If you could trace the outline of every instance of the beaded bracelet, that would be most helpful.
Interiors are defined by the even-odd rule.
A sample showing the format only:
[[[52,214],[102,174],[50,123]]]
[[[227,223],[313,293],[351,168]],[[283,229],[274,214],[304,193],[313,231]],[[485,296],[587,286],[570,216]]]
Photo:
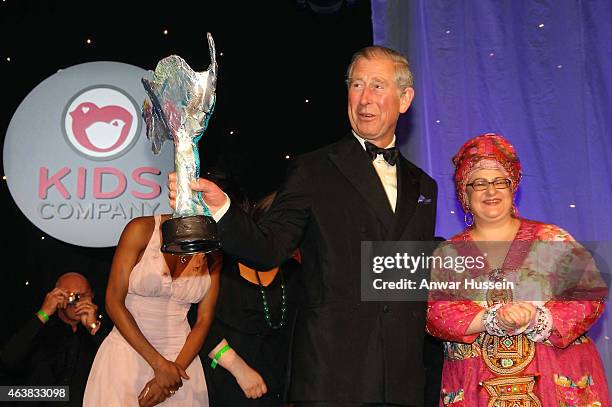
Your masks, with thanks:
[[[490,307],[484,312],[483,317],[483,324],[487,333],[493,336],[508,336],[508,334],[499,324],[497,317],[497,313],[500,308],[505,304],[499,303]]]
[[[227,344],[219,350],[215,355],[211,363],[211,368],[214,369],[215,369],[221,357],[227,350],[231,349],[230,345],[228,344]]]
[[[551,313],[549,309],[543,306],[538,306],[536,312],[533,323],[524,333],[527,337],[529,339],[534,342],[543,342],[547,340],[551,334],[553,322]]]

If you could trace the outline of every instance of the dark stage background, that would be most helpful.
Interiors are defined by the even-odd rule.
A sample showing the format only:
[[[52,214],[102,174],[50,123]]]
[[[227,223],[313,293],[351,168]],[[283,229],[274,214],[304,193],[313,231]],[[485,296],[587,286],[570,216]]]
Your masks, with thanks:
[[[372,43],[370,1],[342,2],[343,6],[334,13],[315,12],[306,1],[284,0],[262,2],[214,1],[180,2],[105,1],[101,2],[3,0],[0,4],[0,74],[3,80],[2,89],[3,108],[0,114],[0,135],[3,144],[6,131],[14,111],[33,88],[60,69],[90,61],[113,61],[126,63],[152,70],[160,59],[172,54],[181,55],[196,71],[207,69],[209,59],[205,33],[210,31],[215,39],[219,69],[216,109],[200,144],[203,165],[221,167],[233,175],[253,200],[275,188],[283,177],[288,156],[310,151],[339,139],[350,129],[347,118],[344,73],[353,52]],[[46,235],[30,223],[15,204],[4,180],[0,183],[0,201],[2,205],[2,250],[1,343],[37,310],[58,276],[66,271],[77,271],[87,275],[96,293],[95,301],[102,310],[107,277],[114,248],[95,249],[73,246]]]

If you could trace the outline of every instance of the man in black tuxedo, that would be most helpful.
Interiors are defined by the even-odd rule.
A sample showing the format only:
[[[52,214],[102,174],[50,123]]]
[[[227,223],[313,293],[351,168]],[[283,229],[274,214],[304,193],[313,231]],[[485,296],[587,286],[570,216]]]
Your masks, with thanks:
[[[365,48],[355,54],[348,69],[348,113],[353,132],[334,144],[295,159],[272,207],[264,218],[255,223],[212,182],[202,179],[193,188],[200,191],[218,223],[223,250],[256,269],[267,270],[280,264],[291,256],[296,248],[301,250],[303,270],[301,274],[306,302],[298,313],[294,336],[290,398],[298,406],[349,406],[376,405],[423,406],[424,384],[423,348],[425,304],[415,302],[361,302],[360,297],[360,241],[433,240],[437,191],[436,181],[399,154],[395,144],[395,130],[399,115],[407,111],[413,99],[412,76],[405,58],[391,49],[375,46]],[[171,205],[175,196],[175,177],[171,175],[169,184]]]

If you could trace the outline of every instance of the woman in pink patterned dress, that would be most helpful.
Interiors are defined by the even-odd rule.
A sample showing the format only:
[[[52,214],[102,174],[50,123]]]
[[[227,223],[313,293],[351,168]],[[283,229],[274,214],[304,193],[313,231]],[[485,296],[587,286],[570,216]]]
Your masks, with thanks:
[[[100,347],[92,365],[82,405],[96,407],[166,406],[203,407],[208,406],[208,394],[202,365],[198,354],[213,320],[218,291],[219,267],[209,267],[203,254],[188,256],[173,256],[160,252],[161,236],[160,225],[171,215],[157,215],[132,219],[124,229],[114,256],[106,296],[106,308],[115,325]],[[191,329],[187,320],[187,314],[192,303],[197,304],[198,317]]]
[[[610,399],[604,370],[595,344],[585,334],[604,310],[605,287],[588,252],[565,231],[554,225],[519,218],[513,201],[521,176],[521,166],[512,145],[500,135],[486,134],[474,138],[465,143],[453,159],[457,197],[466,213],[467,229],[438,248],[436,254],[443,256],[483,256],[480,270],[474,267],[463,274],[462,278],[499,284],[496,288],[479,292],[465,290],[451,299],[431,293],[428,309],[427,331],[444,340],[445,355],[440,406],[497,407],[610,407]],[[446,281],[454,270],[433,267],[432,280]],[[514,286],[504,285],[506,281],[512,282]]]

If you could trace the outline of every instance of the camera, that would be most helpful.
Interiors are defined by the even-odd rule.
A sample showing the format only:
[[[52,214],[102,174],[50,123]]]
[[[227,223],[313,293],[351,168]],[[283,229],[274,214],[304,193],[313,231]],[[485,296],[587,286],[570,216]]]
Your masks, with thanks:
[[[74,306],[80,300],[81,296],[81,294],[77,292],[76,293],[72,292],[70,292],[68,297],[67,304],[69,306]]]

